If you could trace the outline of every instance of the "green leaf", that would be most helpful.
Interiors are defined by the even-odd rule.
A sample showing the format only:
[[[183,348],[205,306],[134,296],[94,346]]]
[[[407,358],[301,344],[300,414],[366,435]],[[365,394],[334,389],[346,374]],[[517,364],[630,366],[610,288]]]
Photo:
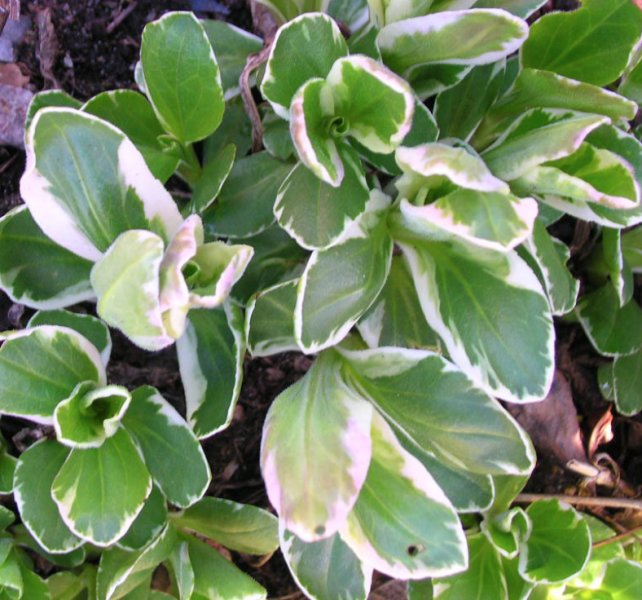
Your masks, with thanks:
[[[636,600],[642,583],[642,566],[638,563],[620,558],[611,561],[607,564],[606,571],[601,586],[602,589],[609,592],[613,600]]]
[[[601,251],[611,284],[617,292],[620,306],[624,305],[632,298],[634,290],[633,279],[633,275],[628,264],[625,263],[622,251],[621,236],[621,229],[605,228],[602,231],[602,238]]]
[[[495,8],[505,10],[521,18],[525,19],[530,16],[546,3],[546,0],[477,0],[475,3],[475,8]]]
[[[265,510],[249,505],[212,497],[206,497],[182,512],[173,514],[173,521],[177,527],[196,533],[235,551],[247,554],[261,555],[270,554],[278,548],[278,523],[276,518]]]
[[[215,132],[203,141],[203,163],[206,165],[213,160],[224,147],[230,144],[236,145],[236,154],[237,158],[245,156],[251,148],[252,144],[252,126],[240,96],[226,102],[225,112],[221,124]]]
[[[566,314],[574,308],[579,290],[579,281],[573,278],[566,265],[570,257],[570,251],[565,244],[549,235],[542,221],[536,220],[534,224],[532,235],[525,240],[523,256],[537,275],[547,293],[553,315],[558,316]]]
[[[300,247],[281,227],[276,224],[255,236],[242,240],[254,249],[254,255],[243,276],[232,290],[233,299],[245,305],[256,291],[265,289],[280,282],[289,280],[299,275],[309,254]]]
[[[289,173],[280,188],[274,206],[274,213],[280,225],[301,247],[312,250],[326,248],[333,245],[365,210],[369,195],[368,185],[362,172],[360,162],[353,151],[347,148],[342,148],[340,153],[344,167],[344,176],[340,187],[334,187],[318,177],[304,165],[300,163]]]
[[[36,223],[48,237],[71,252],[92,261],[98,260],[120,233],[132,229],[149,229],[168,241],[181,224],[180,214],[170,195],[149,170],[142,155],[130,140],[118,129],[104,121],[86,113],[66,108],[47,108],[38,112],[27,133],[27,169],[21,181],[21,193]]]
[[[146,500],[143,508],[134,521],[124,536],[118,540],[118,546],[127,550],[139,550],[145,547],[158,536],[167,522],[168,514],[165,497],[155,485]]]
[[[14,525],[11,530],[16,543],[35,552],[38,556],[42,557],[53,565],[67,569],[75,568],[83,564],[87,557],[86,546],[81,546],[73,551],[61,554],[58,553],[54,554],[45,551],[25,527],[22,525]],[[50,495],[50,489],[46,492]]]
[[[201,23],[215,54],[221,74],[221,78],[226,100],[240,94],[239,80],[249,55],[261,51],[264,42],[258,37],[223,21],[215,20],[202,20]]]
[[[189,506],[201,498],[207,489],[211,476],[207,461],[198,441],[181,416],[160,394],[154,387],[144,386],[133,391],[131,404],[123,420],[123,426],[132,437],[142,453],[146,466],[155,482],[169,502],[179,507]]]
[[[21,416],[39,423],[52,424],[54,411],[59,402],[68,397],[79,382],[90,381],[101,385],[105,385],[105,372],[98,351],[81,335],[70,329],[54,326],[42,326],[3,335],[4,342],[0,348],[0,413],[8,415]]]
[[[411,246],[406,243],[400,244],[409,265],[426,319],[432,328],[440,335],[453,362],[478,385],[492,395],[508,401],[524,402],[542,399],[547,393],[552,380],[554,357],[554,330],[548,302],[536,277],[523,260],[513,252],[502,253],[465,245],[420,241]]]
[[[194,571],[190,562],[188,540],[178,542],[174,547],[167,562],[170,565],[178,596],[181,600],[191,598],[194,590]]]
[[[621,239],[621,246],[623,257],[630,267],[633,273],[638,273],[642,272],[642,227],[638,227],[622,234]]]
[[[198,438],[208,437],[226,428],[231,421],[241,387],[243,372],[243,361],[245,354],[245,343],[243,333],[243,317],[239,308],[228,302],[224,307],[213,310],[191,310],[185,333],[177,342],[177,350],[181,377],[185,391],[187,421]]]
[[[418,447],[431,453],[450,466],[479,474],[521,474],[530,472],[535,462],[535,454],[528,437],[497,401],[481,391],[459,370],[439,355],[427,351],[387,348],[354,352],[344,352],[354,384],[358,390],[377,406],[380,412],[397,432]]]
[[[223,600],[264,600],[267,596],[267,592],[253,579],[241,571],[232,563],[224,558],[217,550],[195,538],[188,536],[189,557],[194,574],[194,591],[191,600],[208,600],[212,598],[219,598]]]
[[[176,12],[167,14],[146,26],[142,36],[141,59],[147,95],[163,127],[182,143],[198,141],[210,135],[221,123],[224,109],[223,89],[219,69],[214,52],[202,25],[192,13]]]
[[[34,95],[28,107],[25,122],[25,131],[29,129],[30,124],[38,111],[44,108],[51,107],[64,107],[76,109],[80,109],[82,105],[81,102],[62,90],[53,89],[51,90],[44,90]]]
[[[580,572],[587,562],[591,548],[591,538],[588,525],[573,508],[554,499],[533,502],[525,511],[532,523],[532,531],[522,548],[520,553],[519,572],[528,581],[535,583],[558,583],[566,580]]]
[[[236,152],[236,148],[233,144],[229,144],[222,149],[211,161],[205,164],[201,176],[194,186],[192,192],[192,197],[189,205],[191,212],[201,213],[211,205],[218,196],[233,167]]]
[[[393,256],[390,271],[383,289],[375,302],[356,325],[366,344],[371,348],[390,346],[409,348],[424,348],[436,350],[440,348],[439,339],[426,322],[407,266],[401,256]]]
[[[140,230],[132,230],[121,234],[104,255],[94,266],[91,272],[91,284],[98,298],[97,313],[108,324],[121,330],[137,345],[147,350],[159,350],[173,343],[175,339],[167,332],[161,313],[160,298],[160,270],[164,252],[164,245],[162,239],[154,233]]]
[[[628,63],[630,55],[642,32],[642,12],[629,0],[612,0],[606,3],[599,0],[584,0],[580,9],[572,12],[559,12],[545,16],[534,23],[530,30],[530,34],[521,51],[522,66],[543,69],[600,86],[604,86],[616,80],[622,74]]]
[[[253,357],[266,356],[285,351],[298,350],[294,335],[294,310],[296,303],[298,280],[291,280],[276,285],[261,291],[249,302],[246,312],[246,337],[249,351]]]
[[[285,161],[291,158],[295,152],[295,150],[290,133],[288,122],[280,117],[272,110],[267,108],[263,117],[262,123],[263,127],[263,145],[268,152],[277,159]]]
[[[15,473],[15,498],[22,522],[41,547],[51,553],[66,553],[80,547],[84,542],[71,532],[65,524],[51,495],[51,489],[55,478],[69,455],[69,450],[57,442],[50,440],[42,440],[29,448],[21,454]]]
[[[633,58],[630,61],[617,89],[618,93],[623,95],[632,100],[639,105],[642,101],[642,63],[639,51],[637,51],[637,55],[634,54]]]
[[[415,69],[423,65],[438,63],[446,65],[480,65],[494,62],[512,53],[520,47],[528,35],[528,28],[525,22],[505,12],[494,10],[471,10],[447,13],[439,13],[407,19],[383,27],[377,38],[377,44],[380,50],[385,64],[394,71],[405,77],[412,76]]]
[[[514,508],[503,513],[497,514],[486,515],[481,524],[482,531],[501,556],[512,559],[519,555],[520,544],[527,540],[531,533],[532,525],[530,520],[522,508]]]
[[[304,542],[287,530],[280,529],[281,551],[290,571],[298,586],[305,591],[307,597],[322,600],[329,600],[337,598],[344,598],[352,600],[366,600],[372,579],[372,568],[361,562],[341,538],[338,534],[316,542]]]
[[[64,445],[74,448],[97,448],[109,437],[115,434],[120,425],[122,419],[130,404],[131,397],[127,389],[121,386],[111,385],[104,387],[97,387],[94,382],[84,382],[78,384],[69,397],[59,403],[54,412],[54,425],[57,440]]]
[[[536,69],[526,68],[520,71],[511,89],[496,102],[486,115],[472,140],[476,147],[485,147],[491,139],[511,125],[513,121],[528,110],[535,108],[562,109],[604,115],[620,125],[634,118],[637,111],[636,105],[625,98],[607,90],[553,73]]]
[[[109,438],[98,448],[72,450],[69,456],[53,481],[52,496],[66,525],[78,536],[99,546],[110,545],[124,535],[143,507],[144,503],[152,488],[152,481],[135,445],[127,433],[121,428],[115,435]]]
[[[288,22],[278,30],[271,49],[261,87],[262,94],[270,102],[276,113],[286,119],[293,96],[302,85],[313,78],[325,78],[336,60],[348,54],[347,45],[336,23],[328,16],[321,14],[304,14]]]
[[[132,90],[116,90],[99,94],[83,105],[82,110],[98,117],[118,127],[135,145],[143,156],[150,170],[154,176],[164,182],[175,172],[180,160],[180,152],[175,141],[165,140],[165,132],[148,100],[141,94]]]
[[[414,96],[407,82],[390,71],[379,62],[366,56],[349,56],[336,61],[325,80],[331,89],[335,115],[343,119],[347,134],[369,150],[379,153],[388,153],[393,151],[404,139],[410,130],[415,106]],[[298,139],[294,136],[295,146]]]
[[[94,294],[89,281],[91,263],[53,242],[38,227],[26,206],[21,206],[10,211],[0,219],[0,287],[14,302],[26,305],[32,308],[53,309],[75,304],[93,298]]]
[[[333,353],[323,353],[304,377],[279,395],[269,410],[263,433],[261,467],[270,501],[277,511],[285,527],[305,541],[316,541],[330,536],[340,529],[353,506],[366,475],[370,458],[370,423],[372,412],[372,406],[344,382],[339,371],[340,361]]]
[[[534,168],[546,162],[562,158],[574,153],[580,146],[587,135],[593,130],[609,121],[605,117],[555,109],[532,109],[523,114],[498,139],[494,144],[484,151],[482,156],[494,174],[504,180],[512,180],[526,174]]]
[[[494,547],[483,534],[478,533],[467,537],[469,560],[468,569],[463,573],[444,579],[438,579],[433,582],[433,599],[438,600],[459,600],[465,598],[493,598],[498,600],[507,598],[507,589],[499,554]]]
[[[134,589],[152,573],[160,563],[166,560],[179,541],[174,528],[168,525],[154,541],[142,551],[126,551],[116,547],[108,549],[102,553],[98,570],[96,585],[96,596],[98,600],[116,600],[125,597],[127,593]]]
[[[368,0],[371,19],[375,24],[379,28],[387,24],[414,17],[425,15],[433,4],[433,0],[411,0],[407,2],[399,2],[392,0]]]
[[[77,600],[83,592],[87,590],[86,584],[81,577],[69,571],[62,571],[52,575],[47,578],[46,583],[52,600]]]
[[[598,352],[606,356],[618,356],[632,354],[642,346],[642,310],[633,298],[620,308],[617,292],[608,284],[582,297],[576,308],[576,314],[587,335]]]
[[[26,586],[22,576],[22,570],[16,549],[11,549],[7,557],[6,553],[2,563],[0,563],[0,590],[4,595],[3,600],[16,600],[21,599]],[[10,545],[9,539],[5,539],[3,544]]]
[[[203,216],[207,232],[213,235],[235,238],[251,236],[263,231],[274,222],[273,207],[280,187],[294,166],[276,159],[267,152],[260,152],[237,160],[221,190],[217,201]]]
[[[392,577],[417,579],[450,574],[464,569],[468,563],[464,534],[454,509],[435,481],[419,462],[402,448],[387,423],[375,411],[372,422],[372,458],[366,479],[353,509],[341,533],[342,537],[359,558],[379,571]],[[395,490],[393,503],[385,500],[391,490]]]
[[[389,204],[388,196],[373,190],[365,213],[346,232],[339,243],[327,249],[315,251],[311,256],[300,280],[295,315],[295,333],[298,345],[307,353],[313,353],[337,343],[342,339],[376,299],[384,285],[389,271],[393,244],[388,232],[385,218]]]
[[[112,345],[111,337],[107,326],[99,319],[89,314],[79,313],[63,310],[42,310],[35,313],[28,322],[27,328],[31,328],[42,325],[55,325],[69,328],[75,330],[92,343],[101,354],[102,362],[106,366],[109,361]]]
[[[13,456],[9,454],[5,450],[0,452],[0,494],[12,494],[14,486],[14,476],[17,463],[17,459]],[[4,512],[0,508],[0,531],[9,525],[7,523],[3,528],[3,520]],[[8,511],[11,516],[13,521],[13,513]]]
[[[642,410],[642,349],[628,356],[617,356],[613,364],[614,390],[616,408],[619,413],[625,415],[634,415]]]
[[[453,87],[440,93],[436,98],[434,113],[439,129],[442,138],[455,137],[466,141],[470,138],[488,110],[498,97],[505,77],[505,61],[500,61],[473,68],[460,82]]]

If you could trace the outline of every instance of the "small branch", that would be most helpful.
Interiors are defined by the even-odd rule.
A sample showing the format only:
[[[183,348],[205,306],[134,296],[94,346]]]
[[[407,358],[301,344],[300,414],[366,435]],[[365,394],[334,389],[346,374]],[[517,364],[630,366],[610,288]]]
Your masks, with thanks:
[[[106,30],[106,34],[112,34],[121,23],[136,9],[138,2],[137,0],[133,0],[128,6],[119,12],[111,22],[107,25]]]
[[[597,507],[626,508],[638,510],[642,510],[642,500],[629,498],[597,497],[585,497],[569,495],[541,494],[524,493],[518,495],[513,502],[518,503],[531,503],[539,500],[554,499],[574,505],[581,505]]]
[[[592,546],[594,548],[598,548],[621,540],[626,538],[630,536],[635,536],[636,533],[642,530],[642,524],[632,529],[597,542],[593,543]]]
[[[262,121],[257,107],[253,97],[250,82],[250,77],[253,71],[255,70],[267,60],[272,46],[272,39],[265,44],[260,52],[248,56],[246,64],[240,76],[239,83],[244,106],[252,125],[252,132],[253,152],[259,152],[262,146],[263,134]]]

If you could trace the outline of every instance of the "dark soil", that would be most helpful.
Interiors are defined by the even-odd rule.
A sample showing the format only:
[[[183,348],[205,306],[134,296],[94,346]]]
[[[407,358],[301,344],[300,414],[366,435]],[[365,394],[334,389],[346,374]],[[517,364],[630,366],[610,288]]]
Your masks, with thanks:
[[[43,49],[35,25],[19,49],[18,63],[34,92],[58,86],[82,101],[104,90],[134,87],[133,70],[138,57],[140,38],[144,25],[170,10],[200,10],[200,16],[223,19],[250,30],[251,19],[244,0],[215,1],[211,0],[73,0],[35,0],[21,5],[36,24],[38,12],[48,11],[55,41]],[[267,410],[273,399],[307,370],[311,360],[299,354],[289,353],[246,362],[244,383],[240,400],[229,428],[203,444],[214,475],[209,494],[269,508],[259,466],[261,431]],[[597,385],[596,368],[602,360],[594,352],[579,325],[559,321],[557,325],[558,339],[558,367],[570,384],[585,441],[610,407],[602,398]],[[155,385],[169,401],[181,409],[183,395],[174,348],[153,355],[135,348],[118,331],[113,331],[114,347],[109,373],[111,381],[132,387],[144,384]],[[619,466],[621,477],[632,489],[642,484],[642,419],[616,416],[613,421],[614,441],[599,450],[608,452]],[[267,563],[258,565],[255,557],[234,554],[234,561],[266,587],[271,598],[302,599],[278,551]],[[19,203],[19,179],[24,167],[24,153],[15,149],[0,146],[0,216]],[[542,457],[528,487],[531,492],[564,493],[577,489],[579,479],[553,460]],[[0,291],[0,331],[24,326],[30,313],[15,305]],[[0,428],[9,439],[25,428],[26,422],[3,417]],[[571,224],[561,223],[557,235],[570,245],[576,233]],[[558,0],[547,5],[544,10],[572,8],[578,6],[575,0]],[[75,309],[92,312],[92,305],[85,304]],[[374,588],[385,582],[385,578],[377,578]],[[638,302],[642,288],[638,279]],[[389,598],[401,598],[397,592]],[[133,3],[134,8],[123,18]]]

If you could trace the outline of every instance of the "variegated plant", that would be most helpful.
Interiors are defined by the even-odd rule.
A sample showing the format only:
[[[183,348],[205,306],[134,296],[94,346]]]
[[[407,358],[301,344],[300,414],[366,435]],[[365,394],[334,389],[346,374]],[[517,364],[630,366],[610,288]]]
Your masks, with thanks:
[[[577,317],[600,353],[616,358],[602,373],[605,391],[627,415],[640,410],[641,309],[632,297],[632,272],[640,271],[640,229],[621,231],[641,223],[642,146],[630,128],[640,93],[642,13],[630,0],[586,0],[577,12],[548,15],[527,25],[544,0],[260,0],[280,26],[263,50],[267,64],[253,75],[263,41],[226,24],[173,12],[146,27],[135,79],[141,91],[109,91],[81,104],[60,91],[37,94],[29,111],[26,139],[28,162],[21,189],[26,204],[0,219],[0,285],[14,300],[39,310],[26,331],[6,334],[0,353],[0,412],[55,426],[53,436],[0,463],[0,483],[13,477],[25,534],[48,552],[78,552],[89,543],[104,548],[97,573],[89,566],[51,582],[52,597],[73,600],[84,590],[102,599],[166,597],[149,589],[152,573],[161,564],[172,574],[171,595],[182,600],[260,598],[266,593],[198,539],[203,536],[241,553],[268,554],[279,544],[291,572],[305,594],[321,600],[366,599],[373,570],[411,581],[411,599],[481,597],[520,600],[554,594],[582,598],[598,589],[604,598],[618,598],[621,573],[639,579],[641,569],[622,551],[592,564],[591,537],[609,534],[554,500],[511,509],[537,458],[528,437],[499,402],[536,402],[546,397],[554,371],[554,316]],[[246,346],[254,357],[292,350],[318,355],[307,374],[275,400],[265,423],[260,464],[278,522],[262,510],[201,498],[210,474],[197,441],[229,424],[239,390]],[[95,300],[97,315],[147,351],[176,344],[187,409],[186,422],[150,387],[130,391],[105,382],[110,337],[98,320],[58,310],[84,300]],[[562,217],[590,222],[598,242],[589,257],[572,265],[589,287],[578,303],[579,282],[567,267],[571,251],[548,230]],[[132,480],[124,495],[98,497],[117,477]],[[253,85],[265,100],[249,119],[239,94],[251,105]],[[265,149],[249,153],[258,134]],[[168,501],[185,511],[166,513]]]

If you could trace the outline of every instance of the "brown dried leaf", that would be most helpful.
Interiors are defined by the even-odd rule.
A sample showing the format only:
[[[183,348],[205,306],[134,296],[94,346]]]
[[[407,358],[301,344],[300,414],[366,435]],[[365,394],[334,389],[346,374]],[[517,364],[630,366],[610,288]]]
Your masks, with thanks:
[[[29,77],[25,76],[20,69],[15,63],[0,63],[0,84],[21,88],[26,88],[30,81]]]
[[[543,401],[520,405],[510,404],[506,405],[508,409],[530,436],[539,453],[552,457],[564,466],[571,460],[588,462],[583,446],[576,410],[573,403],[571,389],[569,384],[560,371],[556,371],[553,383],[549,394]]]
[[[45,81],[46,87],[60,88],[61,87],[53,72],[53,68],[58,57],[59,46],[52,20],[51,8],[45,8],[36,13],[35,20],[38,32],[39,42],[37,52],[40,65],[40,71]]]
[[[21,148],[25,147],[23,133],[27,109],[33,95],[29,90],[24,89],[17,87],[5,85],[0,83],[0,145],[8,145]]]

